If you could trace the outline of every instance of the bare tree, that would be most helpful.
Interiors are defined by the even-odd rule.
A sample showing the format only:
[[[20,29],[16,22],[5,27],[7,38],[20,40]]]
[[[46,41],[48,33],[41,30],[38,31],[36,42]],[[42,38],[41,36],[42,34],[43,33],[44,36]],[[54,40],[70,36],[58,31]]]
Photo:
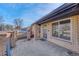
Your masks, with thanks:
[[[21,29],[23,25],[23,19],[17,18],[18,19],[14,19],[14,24],[17,29]]]
[[[13,30],[13,26],[9,24],[5,24],[4,28],[6,29],[4,30]]]

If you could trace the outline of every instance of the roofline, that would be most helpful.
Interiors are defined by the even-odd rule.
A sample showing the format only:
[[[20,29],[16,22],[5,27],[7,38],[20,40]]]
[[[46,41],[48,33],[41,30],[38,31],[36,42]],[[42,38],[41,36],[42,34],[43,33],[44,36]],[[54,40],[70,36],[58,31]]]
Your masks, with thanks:
[[[53,11],[51,12],[47,15],[43,17],[36,22],[34,23],[38,24],[41,24],[45,22],[53,20],[53,21],[56,20],[60,19],[71,16],[79,14],[79,4],[77,3],[66,3],[57,8]]]

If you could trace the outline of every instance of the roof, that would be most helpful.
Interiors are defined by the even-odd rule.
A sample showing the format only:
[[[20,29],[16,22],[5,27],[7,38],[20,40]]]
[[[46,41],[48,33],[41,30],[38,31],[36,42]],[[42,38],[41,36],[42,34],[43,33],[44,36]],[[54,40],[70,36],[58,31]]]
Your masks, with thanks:
[[[79,13],[79,4],[77,3],[66,3],[62,5],[53,11],[51,12],[47,15],[43,17],[36,22],[34,23],[39,24],[40,24],[44,23],[48,21],[53,21],[57,20],[68,17],[75,15],[78,15]]]

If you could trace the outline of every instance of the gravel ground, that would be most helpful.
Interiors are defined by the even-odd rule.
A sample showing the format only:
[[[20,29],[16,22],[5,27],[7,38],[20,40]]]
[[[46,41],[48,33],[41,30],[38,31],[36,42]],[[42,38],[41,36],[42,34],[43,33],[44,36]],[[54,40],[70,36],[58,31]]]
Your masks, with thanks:
[[[16,46],[12,51],[12,55],[15,56],[68,56],[67,52],[68,50],[64,48],[58,46],[54,44],[52,44],[46,41],[36,40],[37,41],[33,40],[28,41],[24,39],[23,40],[19,40],[16,42]]]

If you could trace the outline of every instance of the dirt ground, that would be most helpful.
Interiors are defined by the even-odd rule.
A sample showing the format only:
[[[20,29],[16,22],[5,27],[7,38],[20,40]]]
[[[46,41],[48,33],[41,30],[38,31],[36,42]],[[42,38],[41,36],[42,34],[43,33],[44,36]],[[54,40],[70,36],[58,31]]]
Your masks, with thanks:
[[[69,54],[67,52],[69,51],[67,49],[60,47],[47,41],[35,40],[28,41],[25,39],[21,39],[23,40],[19,40],[16,42],[16,46],[12,51],[12,55],[15,56],[69,56]]]

